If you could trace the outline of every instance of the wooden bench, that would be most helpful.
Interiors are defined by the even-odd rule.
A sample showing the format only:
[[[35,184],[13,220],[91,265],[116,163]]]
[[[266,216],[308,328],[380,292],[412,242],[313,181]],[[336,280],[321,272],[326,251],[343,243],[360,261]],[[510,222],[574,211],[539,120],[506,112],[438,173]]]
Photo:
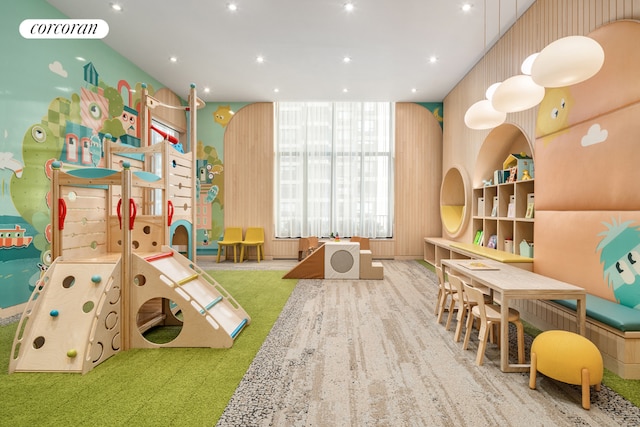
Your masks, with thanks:
[[[586,322],[587,330],[586,337],[592,341],[602,353],[605,368],[626,379],[640,379],[640,311],[616,303],[593,295],[588,294],[586,302]],[[542,330],[559,329],[570,331],[576,331],[575,301],[565,300],[555,300],[551,301],[527,301],[515,306],[527,321]]]

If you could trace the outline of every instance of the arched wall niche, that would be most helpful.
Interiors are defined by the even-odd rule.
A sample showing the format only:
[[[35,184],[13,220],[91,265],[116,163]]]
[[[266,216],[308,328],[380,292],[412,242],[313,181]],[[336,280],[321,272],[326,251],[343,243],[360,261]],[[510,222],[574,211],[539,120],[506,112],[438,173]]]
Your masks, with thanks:
[[[483,142],[479,151],[475,166],[472,184],[474,188],[483,186],[483,180],[493,179],[493,174],[496,169],[502,169],[504,160],[511,154],[521,153],[523,152],[533,158],[533,151],[532,144],[529,140],[524,132],[519,126],[509,123],[505,123],[493,129],[486,137]]]
[[[444,232],[452,238],[458,237],[464,229],[469,219],[470,191],[467,175],[463,169],[457,166],[452,166],[445,174],[441,185],[440,198],[440,214]]]

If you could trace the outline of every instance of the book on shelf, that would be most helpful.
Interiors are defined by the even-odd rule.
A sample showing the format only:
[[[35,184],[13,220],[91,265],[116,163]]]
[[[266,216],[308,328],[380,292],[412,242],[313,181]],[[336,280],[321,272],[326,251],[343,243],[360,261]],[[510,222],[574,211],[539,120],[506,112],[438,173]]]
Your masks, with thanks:
[[[510,218],[515,218],[516,212],[515,197],[514,195],[510,195],[509,203],[508,206],[507,217]]]
[[[480,197],[478,198],[477,207],[477,216],[484,216],[484,201],[485,201],[484,197]]]
[[[476,233],[473,244],[474,243],[476,245],[483,245],[483,230],[478,230]]]
[[[498,196],[494,196],[493,198],[493,202],[491,214],[492,217],[496,217],[498,213]]]
[[[534,199],[534,193],[528,193],[527,198],[527,207],[525,215],[525,218],[530,219],[534,218],[534,209],[535,211],[534,204],[535,206]]]

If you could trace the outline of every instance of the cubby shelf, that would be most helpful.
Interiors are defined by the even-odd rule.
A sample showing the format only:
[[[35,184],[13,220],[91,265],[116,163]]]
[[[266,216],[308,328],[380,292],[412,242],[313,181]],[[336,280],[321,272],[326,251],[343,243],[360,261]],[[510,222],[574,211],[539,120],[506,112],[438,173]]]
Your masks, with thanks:
[[[472,200],[472,217],[474,236],[477,230],[483,230],[482,243],[486,247],[491,235],[497,235],[497,250],[509,251],[506,241],[511,240],[513,254],[524,255],[520,253],[520,241],[525,240],[532,243],[534,234],[534,218],[527,218],[528,197],[533,197],[534,191],[534,179],[474,188]]]

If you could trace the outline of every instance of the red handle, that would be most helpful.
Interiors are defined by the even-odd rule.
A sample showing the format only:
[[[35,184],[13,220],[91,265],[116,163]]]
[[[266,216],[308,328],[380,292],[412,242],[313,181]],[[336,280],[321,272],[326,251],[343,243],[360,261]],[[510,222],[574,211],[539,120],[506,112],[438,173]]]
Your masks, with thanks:
[[[133,230],[134,226],[135,218],[136,218],[137,210],[135,203],[135,202],[132,198],[129,200],[130,208],[130,219],[129,230]]]
[[[119,228],[122,229],[122,215],[121,208],[122,202],[121,198],[118,202],[117,207],[117,213],[119,221]]]
[[[173,204],[171,200],[169,200],[168,203],[168,207],[167,211],[168,215],[168,221],[167,226],[171,226],[172,222],[172,218],[174,213],[174,208]]]
[[[179,139],[163,131],[152,125],[153,126],[150,126],[151,129],[156,132],[160,135],[166,140],[173,144],[177,144]]]
[[[64,223],[66,216],[67,211],[66,204],[66,203],[63,198],[59,198],[58,201],[58,207],[59,211],[58,213],[59,219],[58,217],[59,222],[58,226],[59,230],[63,230],[64,228]]]

